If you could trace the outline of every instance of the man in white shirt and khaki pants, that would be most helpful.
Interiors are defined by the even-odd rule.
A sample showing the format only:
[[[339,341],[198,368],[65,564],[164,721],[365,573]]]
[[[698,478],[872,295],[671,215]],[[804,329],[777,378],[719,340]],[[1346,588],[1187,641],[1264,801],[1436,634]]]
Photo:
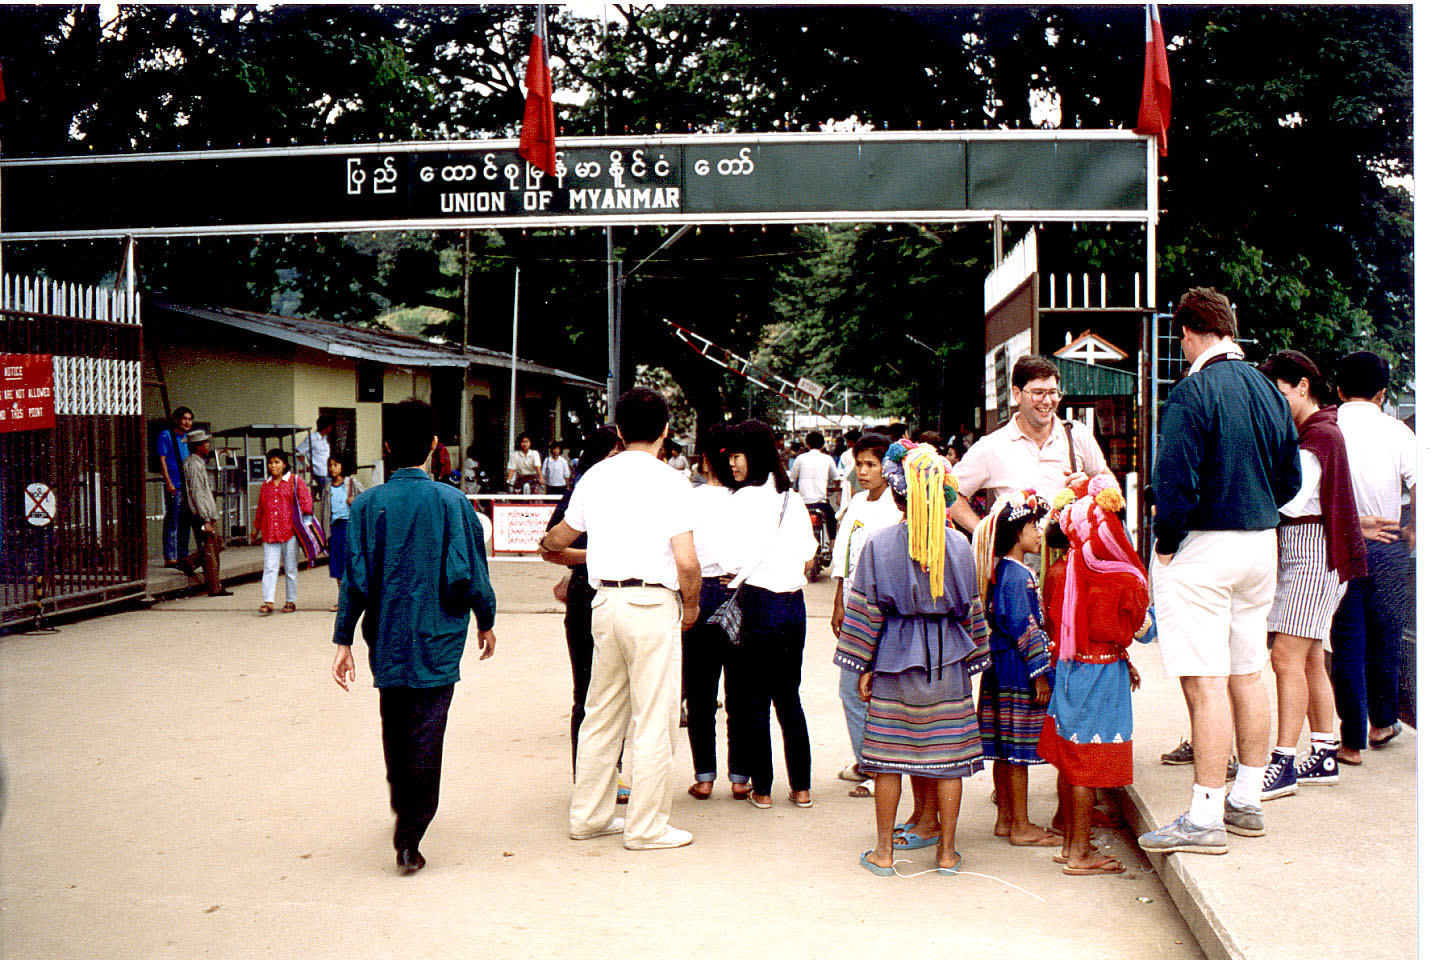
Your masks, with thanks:
[[[701,573],[693,542],[692,491],[686,478],[657,458],[668,431],[669,408],[662,396],[651,389],[635,388],[619,398],[615,420],[626,450],[589,469],[576,484],[566,515],[540,542],[540,552],[564,550],[583,532],[588,533],[587,561],[590,583],[598,592],[591,612],[594,649],[591,679],[579,736],[569,826],[571,839],[585,840],[624,832],[624,846],[633,850],[666,849],[689,845],[693,835],[668,824],[672,799],[671,776],[680,712],[681,633],[697,619]],[[631,741],[632,777],[627,819],[614,816],[618,762],[632,718],[635,726]]]

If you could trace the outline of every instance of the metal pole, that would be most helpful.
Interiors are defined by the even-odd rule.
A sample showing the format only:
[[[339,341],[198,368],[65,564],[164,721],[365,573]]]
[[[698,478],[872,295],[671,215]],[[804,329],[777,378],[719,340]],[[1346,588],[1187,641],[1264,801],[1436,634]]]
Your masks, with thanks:
[[[506,453],[515,448],[516,432],[516,401],[517,379],[518,329],[520,286],[520,269],[517,265],[515,272],[515,282],[514,307],[512,321],[512,352],[510,370],[510,387],[508,437],[509,446]]]
[[[1146,306],[1152,311],[1156,309],[1157,299],[1157,264],[1156,235],[1159,215],[1158,156],[1157,138],[1152,136],[1147,138],[1147,199],[1146,246],[1147,295]]]
[[[615,266],[613,254],[613,229],[607,225],[605,229],[606,249],[607,330],[607,352],[608,366],[607,389],[607,418],[613,422],[619,395],[619,360],[617,346],[617,328],[616,317]]]

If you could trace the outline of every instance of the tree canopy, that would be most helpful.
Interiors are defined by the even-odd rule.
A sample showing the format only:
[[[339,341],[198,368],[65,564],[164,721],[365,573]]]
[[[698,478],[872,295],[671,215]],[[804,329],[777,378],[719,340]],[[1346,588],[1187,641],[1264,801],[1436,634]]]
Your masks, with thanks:
[[[1237,302],[1244,335],[1310,352],[1324,366],[1361,345],[1391,357],[1400,383],[1413,376],[1413,74],[1410,8],[1394,6],[1163,6],[1175,95],[1169,157],[1161,162],[1160,306],[1193,285],[1217,285]],[[532,6],[123,6],[104,24],[96,6],[0,7],[0,55],[8,98],[0,103],[0,141],[5,157],[515,135],[523,109],[523,72]],[[561,135],[832,129],[1123,128],[1134,123],[1142,70],[1142,7],[731,7],[619,7],[607,25],[559,12],[551,30]],[[705,227],[659,255],[627,281],[624,310],[633,360],[670,371],[704,421],[748,408],[744,385],[659,331],[663,316],[793,376],[808,375],[879,409],[931,421],[941,407],[941,357],[948,403],[963,415],[979,382],[980,286],[991,259],[989,225],[910,225],[780,229]],[[362,322],[403,313],[459,339],[462,237],[456,230],[372,236],[311,235],[141,244],[143,284],[158,296]],[[528,355],[604,379],[605,249],[599,230],[477,231],[473,245],[471,342],[508,348],[510,286],[520,266]],[[1106,269],[1127,277],[1143,260],[1134,232],[1093,226],[1042,234],[1042,270]],[[93,281],[113,271],[118,254],[108,243],[6,244],[7,268]],[[634,264],[661,244],[663,230],[615,230],[616,255]],[[1029,226],[1007,223],[1007,243]]]

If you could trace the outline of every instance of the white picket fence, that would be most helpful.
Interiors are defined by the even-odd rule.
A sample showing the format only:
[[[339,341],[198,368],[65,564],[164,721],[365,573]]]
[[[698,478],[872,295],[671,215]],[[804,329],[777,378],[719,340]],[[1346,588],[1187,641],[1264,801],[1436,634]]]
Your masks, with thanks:
[[[125,324],[140,325],[139,293],[111,288],[69,283],[50,279],[5,275],[0,275],[0,309],[25,313],[63,316]]]

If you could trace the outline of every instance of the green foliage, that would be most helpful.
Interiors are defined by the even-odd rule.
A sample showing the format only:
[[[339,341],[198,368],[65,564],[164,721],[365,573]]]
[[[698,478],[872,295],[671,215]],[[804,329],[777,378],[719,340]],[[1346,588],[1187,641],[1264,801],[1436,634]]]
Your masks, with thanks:
[[[1170,156],[1161,161],[1160,306],[1194,285],[1218,285],[1238,303],[1242,325],[1266,350],[1287,344],[1313,353],[1324,367],[1357,345],[1389,355],[1401,382],[1413,376],[1413,196],[1413,95],[1410,9],[1396,6],[1167,7],[1163,9],[1175,94]],[[431,6],[120,6],[105,24],[97,6],[0,7],[0,54],[9,98],[0,105],[0,142],[8,156],[515,135],[523,109],[521,82],[534,8],[519,5]],[[733,7],[673,5],[612,10],[609,27],[561,12],[552,19],[552,68],[561,97],[559,133],[815,130],[841,123],[891,130],[1006,127],[1118,128],[1134,123],[1142,70],[1141,7]],[[763,396],[662,332],[666,317],[791,377],[804,375],[910,420],[932,419],[940,410],[938,360],[906,333],[946,356],[948,417],[978,397],[981,282],[992,255],[989,225],[787,229],[705,227],[650,261],[625,284],[626,353],[633,362],[667,369],[704,422],[773,408]],[[141,244],[142,281],[158,297],[369,322],[387,311],[427,318],[424,331],[463,337],[461,234],[445,231],[372,236],[291,236]],[[605,246],[600,232],[585,230],[474,232],[472,236],[470,342],[508,351],[515,267],[521,268],[522,353],[603,380],[605,373]],[[1043,272],[1107,271],[1116,290],[1143,268],[1143,236],[1134,227],[1050,224],[1040,235]],[[117,243],[5,245],[7,269],[92,281],[114,275]],[[616,230],[617,256],[633,264],[660,245],[666,230]],[[1053,106],[1049,121],[1031,110],[1035,101]],[[1029,226],[1006,223],[1007,244]]]

